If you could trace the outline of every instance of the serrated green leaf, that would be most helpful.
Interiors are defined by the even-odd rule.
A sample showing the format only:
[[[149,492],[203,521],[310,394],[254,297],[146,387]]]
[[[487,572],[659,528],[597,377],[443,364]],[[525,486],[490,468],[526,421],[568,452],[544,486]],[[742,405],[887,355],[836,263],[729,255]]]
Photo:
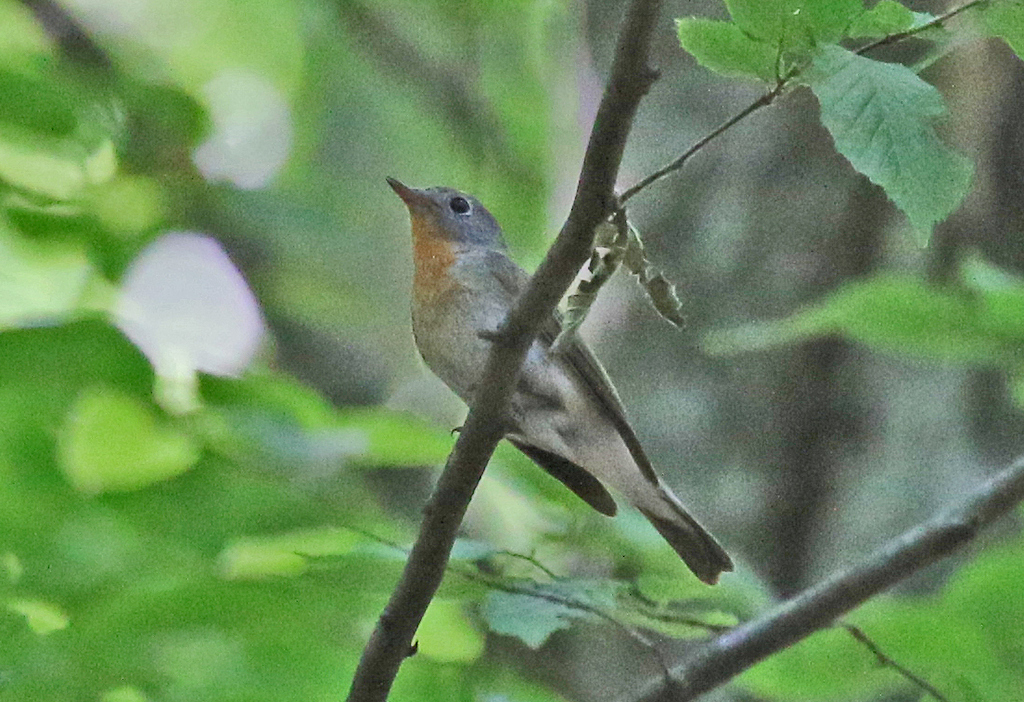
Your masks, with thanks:
[[[496,633],[518,638],[530,648],[537,649],[556,631],[567,628],[573,618],[579,616],[579,613],[562,604],[522,594],[496,591],[489,594],[484,601],[481,612],[491,630]]]
[[[873,7],[854,19],[848,30],[848,36],[855,38],[879,38],[909,30],[915,24],[915,15],[911,10],[895,0],[882,0]]]
[[[751,78],[771,83],[776,79],[777,48],[751,37],[734,23],[704,18],[691,17],[676,19],[678,38],[683,49],[692,54],[699,64],[712,71],[728,77]]]
[[[100,386],[83,391],[68,414],[59,441],[60,464],[70,483],[80,491],[91,494],[113,491],[131,491],[165,480],[185,472],[199,460],[200,450],[195,441],[175,428],[159,422],[150,408],[135,398],[115,390]]]
[[[726,0],[726,4],[733,19],[743,31],[774,46],[789,49],[836,41],[843,36],[846,28],[863,10],[862,0]]]
[[[1019,58],[1024,58],[1024,3],[1004,1],[987,3],[983,8],[983,23],[986,30],[990,35],[1003,39]]]
[[[918,233],[919,243],[926,244],[934,225],[943,220],[961,203],[969,188],[973,171],[973,164],[940,142],[931,123],[947,111],[938,91],[904,66],[879,62],[855,54],[837,46],[823,48],[814,62],[813,69],[803,76],[821,104],[821,120],[831,134],[837,149],[856,169],[885,190],[890,199],[905,212]]]

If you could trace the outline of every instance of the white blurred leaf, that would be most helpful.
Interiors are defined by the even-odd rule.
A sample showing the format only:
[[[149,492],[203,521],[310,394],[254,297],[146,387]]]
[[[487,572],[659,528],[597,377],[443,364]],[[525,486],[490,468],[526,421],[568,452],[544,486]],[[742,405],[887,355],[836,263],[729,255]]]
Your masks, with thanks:
[[[120,297],[115,308],[115,323],[147,357],[160,377],[186,383],[196,371],[222,376],[237,375],[252,361],[265,332],[265,326],[256,300],[241,275],[217,242],[211,238],[191,232],[170,232],[149,245],[131,265],[123,281]]]
[[[212,134],[195,152],[193,157],[197,167],[209,181],[227,181],[242,189],[256,189],[266,186],[284,165],[291,151],[292,135],[292,121],[289,107],[283,95],[266,79],[256,74],[240,71],[224,71],[205,84],[203,91],[208,103],[213,126]]]

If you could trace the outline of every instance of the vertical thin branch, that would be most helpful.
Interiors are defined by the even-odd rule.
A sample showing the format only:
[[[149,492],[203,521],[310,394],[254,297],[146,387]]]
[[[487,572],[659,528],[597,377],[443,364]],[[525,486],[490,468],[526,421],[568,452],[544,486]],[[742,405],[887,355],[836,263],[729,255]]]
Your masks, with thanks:
[[[612,212],[615,201],[614,186],[625,145],[637,107],[656,75],[647,64],[650,41],[660,10],[661,0],[633,0],[627,10],[611,71],[584,158],[578,190],[568,218],[553,246],[497,334],[476,397],[456,445],[427,505],[419,534],[401,577],[368,642],[354,676],[348,702],[383,702],[387,697],[402,661],[414,652],[412,639],[426,609],[440,584],[463,516],[494,448],[503,435],[504,412],[513,391],[525,355],[543,320],[547,319],[589,254],[595,227]]]

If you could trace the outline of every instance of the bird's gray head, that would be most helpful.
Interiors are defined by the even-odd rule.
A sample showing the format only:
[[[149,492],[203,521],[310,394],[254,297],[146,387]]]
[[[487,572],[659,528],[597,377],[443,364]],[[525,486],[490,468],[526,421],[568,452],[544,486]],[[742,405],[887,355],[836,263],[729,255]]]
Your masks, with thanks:
[[[396,179],[388,177],[387,182],[405,203],[410,212],[414,233],[441,238],[452,243],[476,245],[504,250],[505,246],[500,226],[488,210],[474,197],[454,189],[445,187],[435,187],[420,189],[408,187]]]

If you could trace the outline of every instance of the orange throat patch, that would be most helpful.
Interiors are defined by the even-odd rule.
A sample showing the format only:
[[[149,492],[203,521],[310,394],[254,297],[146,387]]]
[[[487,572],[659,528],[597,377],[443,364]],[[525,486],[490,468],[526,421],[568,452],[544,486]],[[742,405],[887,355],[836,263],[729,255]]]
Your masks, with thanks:
[[[413,221],[412,229],[414,246],[413,254],[415,267],[414,282],[414,295],[417,303],[423,304],[435,299],[455,285],[455,281],[451,279],[450,270],[456,259],[454,249],[450,242],[437,234],[432,224],[417,216]]]

